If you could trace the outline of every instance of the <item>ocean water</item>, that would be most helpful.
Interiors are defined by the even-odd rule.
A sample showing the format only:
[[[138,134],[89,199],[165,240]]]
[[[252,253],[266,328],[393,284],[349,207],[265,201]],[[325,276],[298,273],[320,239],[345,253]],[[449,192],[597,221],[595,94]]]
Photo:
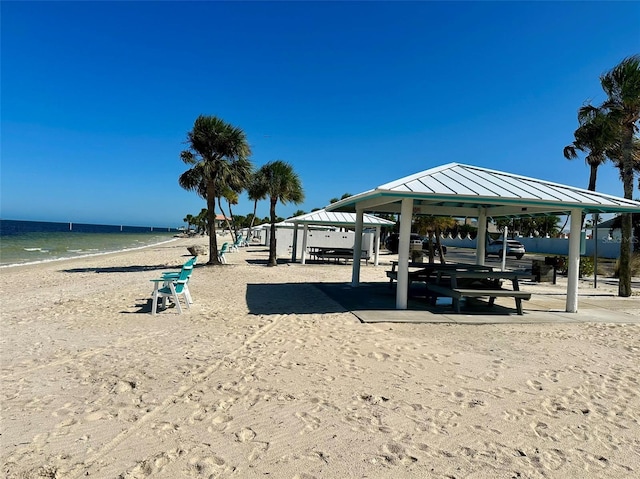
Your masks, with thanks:
[[[179,232],[176,228],[158,228],[110,225],[78,224],[9,220],[0,220],[0,267],[8,267],[14,265],[36,263],[133,249],[169,241]]]

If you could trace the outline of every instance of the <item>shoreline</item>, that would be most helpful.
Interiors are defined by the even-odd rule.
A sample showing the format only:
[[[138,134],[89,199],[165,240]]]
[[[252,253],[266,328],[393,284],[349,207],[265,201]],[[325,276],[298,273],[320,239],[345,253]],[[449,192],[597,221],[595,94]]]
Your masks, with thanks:
[[[153,316],[149,312],[153,279],[163,271],[179,268],[189,256],[187,246],[209,243],[207,237],[181,239],[128,251],[1,269],[0,277],[3,311],[0,320],[2,449],[0,463],[7,478],[42,477],[266,477],[328,478],[447,477],[634,477],[640,470],[640,419],[640,324],[573,323],[461,325],[457,324],[364,323],[312,285],[318,282],[349,283],[352,266],[328,264],[266,266],[267,248],[252,246],[227,255],[228,264],[220,267],[196,266],[189,286],[195,303],[180,316],[173,307]],[[381,280],[387,267],[362,266],[362,281]],[[584,290],[595,301],[611,300],[608,290]]]
[[[172,242],[178,239],[174,237],[168,240],[141,246],[111,251],[106,251],[95,253],[84,254],[76,256],[60,257],[43,260],[20,263],[0,264],[0,269],[24,266],[36,266],[42,264],[67,261],[76,259],[80,260],[93,257],[105,255],[123,253],[140,250],[145,248]]]

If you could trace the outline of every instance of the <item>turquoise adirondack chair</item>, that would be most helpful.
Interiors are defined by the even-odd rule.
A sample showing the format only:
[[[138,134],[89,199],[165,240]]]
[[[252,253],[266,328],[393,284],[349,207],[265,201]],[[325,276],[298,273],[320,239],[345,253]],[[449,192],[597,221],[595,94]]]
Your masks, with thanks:
[[[229,243],[225,242],[222,246],[218,253],[218,258],[222,263],[226,264],[227,262],[225,256],[226,253],[229,252]]]
[[[183,265],[183,269],[185,268],[189,269],[188,278],[189,279],[197,262],[197,256],[195,256],[190,259]],[[166,272],[162,273],[162,279],[168,280],[172,279],[175,280],[179,279],[181,271],[176,272]],[[185,286],[185,296],[187,300],[190,304],[194,304],[188,287],[188,280]]]
[[[243,246],[244,244],[243,239],[243,235],[238,235],[235,242],[234,243],[230,248],[229,252],[237,252],[239,247]]]
[[[171,299],[175,304],[179,314],[183,314],[179,298],[182,294],[185,298],[186,308],[190,308],[191,299],[187,284],[194,266],[183,266],[182,270],[177,278],[162,278],[151,280],[155,285],[153,293],[152,310],[151,312],[154,316],[157,312],[158,299],[162,297],[162,305],[165,309],[167,298]],[[164,286],[159,288],[161,282]]]

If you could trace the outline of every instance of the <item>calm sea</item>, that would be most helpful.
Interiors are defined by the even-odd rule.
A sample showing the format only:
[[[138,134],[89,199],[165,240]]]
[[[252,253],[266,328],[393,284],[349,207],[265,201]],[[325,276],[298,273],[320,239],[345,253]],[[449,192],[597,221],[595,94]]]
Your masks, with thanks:
[[[60,223],[8,220],[0,220],[0,267],[20,264],[35,263],[133,249],[172,240],[178,230],[174,228],[159,228],[71,223]]]

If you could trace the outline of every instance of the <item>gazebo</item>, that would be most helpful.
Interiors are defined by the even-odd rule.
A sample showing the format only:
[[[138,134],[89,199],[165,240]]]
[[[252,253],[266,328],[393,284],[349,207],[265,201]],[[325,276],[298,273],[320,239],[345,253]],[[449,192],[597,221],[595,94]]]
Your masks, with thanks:
[[[327,211],[356,211],[356,243],[354,249],[354,258],[360,254],[361,244],[357,241],[361,236],[364,212],[389,213],[400,214],[399,257],[396,300],[396,309],[407,309],[409,242],[411,230],[411,219],[413,215],[426,215],[460,217],[475,217],[478,221],[478,238],[476,252],[476,264],[484,265],[487,218],[498,217],[520,217],[546,215],[570,215],[570,229],[566,312],[577,312],[580,250],[580,236],[583,214],[602,213],[636,213],[640,211],[640,202],[625,199],[574,187],[464,164],[450,163],[381,185],[374,189],[346,198],[326,207]],[[355,287],[359,285],[360,263],[354,260],[351,285]]]
[[[303,233],[301,259],[302,264],[306,264],[306,256],[308,229],[310,225],[339,227],[348,228],[355,228],[357,225],[357,216],[355,213],[343,212],[330,212],[325,209],[321,209],[310,213],[287,219],[283,224],[292,224],[294,229],[292,256],[292,261],[295,262],[297,255],[297,236],[299,225],[303,225]],[[359,246],[358,256],[353,256],[359,258],[362,247],[362,233],[364,228],[371,228],[375,229],[374,243],[374,265],[378,265],[380,241],[380,229],[384,226],[394,226],[395,222],[372,215],[364,213],[361,217],[360,230],[356,234],[356,242]]]

